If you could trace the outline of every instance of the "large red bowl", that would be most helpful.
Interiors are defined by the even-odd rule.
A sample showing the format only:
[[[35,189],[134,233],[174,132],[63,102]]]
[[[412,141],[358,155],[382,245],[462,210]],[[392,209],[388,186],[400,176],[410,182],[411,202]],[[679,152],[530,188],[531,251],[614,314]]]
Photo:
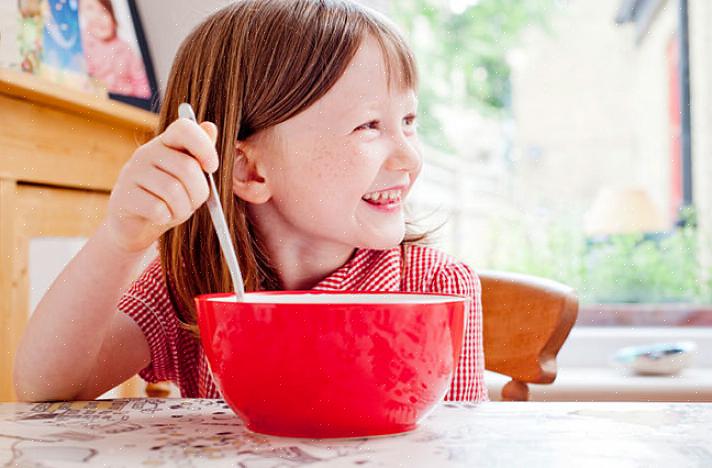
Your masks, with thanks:
[[[392,434],[411,430],[446,395],[458,360],[464,332],[464,306],[469,298],[447,295],[395,293],[345,293],[297,292],[248,293],[244,302],[236,302],[233,294],[202,295],[196,298],[202,343],[218,386],[227,402],[251,431],[282,436],[324,438]]]

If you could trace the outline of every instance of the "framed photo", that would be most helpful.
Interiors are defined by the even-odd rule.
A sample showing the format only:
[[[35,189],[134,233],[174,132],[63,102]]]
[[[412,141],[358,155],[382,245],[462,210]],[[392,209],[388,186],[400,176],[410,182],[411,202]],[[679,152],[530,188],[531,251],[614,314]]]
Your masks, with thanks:
[[[79,20],[83,51],[88,75],[106,89],[110,97],[145,109],[154,111],[158,109],[159,103],[158,87],[135,0],[63,0],[70,2],[79,1]]]
[[[80,89],[89,90],[80,32],[77,0],[46,0],[42,2],[36,0],[20,2],[21,9],[31,9],[39,6],[43,20],[40,61],[38,71],[41,76],[55,82]]]

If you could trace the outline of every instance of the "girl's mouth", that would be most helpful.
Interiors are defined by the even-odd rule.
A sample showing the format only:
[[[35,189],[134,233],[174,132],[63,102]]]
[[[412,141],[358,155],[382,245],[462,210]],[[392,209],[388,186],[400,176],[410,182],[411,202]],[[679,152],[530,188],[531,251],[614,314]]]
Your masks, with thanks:
[[[376,192],[372,192],[365,195],[362,198],[369,206],[380,211],[392,211],[399,208],[401,204],[402,190],[400,189],[391,189]]]

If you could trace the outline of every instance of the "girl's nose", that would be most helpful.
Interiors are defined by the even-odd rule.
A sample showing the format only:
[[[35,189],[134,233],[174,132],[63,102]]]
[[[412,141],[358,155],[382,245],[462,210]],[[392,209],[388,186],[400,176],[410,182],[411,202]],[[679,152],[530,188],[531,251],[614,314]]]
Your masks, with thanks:
[[[418,170],[422,163],[422,155],[415,139],[410,140],[402,135],[400,135],[394,138],[393,148],[386,163],[386,168],[393,171],[406,171],[410,172]]]

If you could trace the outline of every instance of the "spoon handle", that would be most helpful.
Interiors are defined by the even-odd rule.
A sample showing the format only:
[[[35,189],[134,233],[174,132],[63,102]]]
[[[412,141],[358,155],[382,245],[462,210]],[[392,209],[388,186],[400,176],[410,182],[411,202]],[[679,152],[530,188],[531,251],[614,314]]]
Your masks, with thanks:
[[[208,208],[211,219],[217,234],[220,246],[228,267],[232,281],[234,292],[236,293],[238,302],[244,300],[244,286],[242,276],[228,227],[226,221],[212,173],[207,173],[207,176],[210,188],[210,195],[206,203]],[[188,103],[181,103],[179,106],[179,117],[188,119],[197,123],[193,109]]]

